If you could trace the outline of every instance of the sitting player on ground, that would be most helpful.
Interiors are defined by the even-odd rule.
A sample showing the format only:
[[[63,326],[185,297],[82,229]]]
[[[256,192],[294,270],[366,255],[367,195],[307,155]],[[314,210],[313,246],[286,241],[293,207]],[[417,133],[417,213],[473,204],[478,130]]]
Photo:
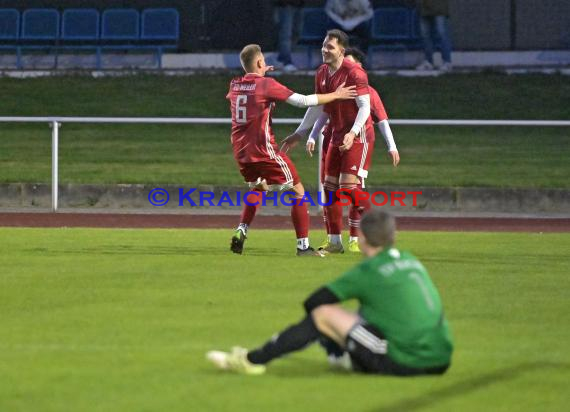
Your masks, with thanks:
[[[262,200],[262,192],[269,190],[293,190],[295,197],[290,211],[297,238],[297,256],[322,256],[310,246],[308,237],[309,221],[307,202],[301,202],[304,195],[304,189],[294,165],[285,153],[280,152],[275,142],[272,126],[271,113],[276,101],[283,101],[299,107],[306,107],[329,103],[339,99],[353,99],[356,95],[355,87],[346,87],[342,84],[333,92],[325,94],[302,95],[295,93],[272,78],[265,77],[266,72],[272,70],[272,66],[267,66],[259,45],[252,44],[244,47],[240,54],[240,59],[246,74],[231,81],[227,98],[231,102],[232,125],[231,140],[235,159],[242,175],[252,190],[245,199],[240,222],[232,238],[230,249],[235,253],[242,253],[248,229]]]
[[[235,346],[231,352],[211,351],[207,353],[207,359],[220,369],[253,375],[263,374],[266,370],[266,364],[279,357],[300,350],[317,341],[326,349],[330,363],[336,366],[344,366],[358,372],[405,376],[428,374],[443,374],[450,366],[453,347],[451,336],[439,294],[423,265],[410,253],[398,250],[393,246],[395,235],[395,219],[385,211],[371,210],[363,216],[359,239],[361,249],[367,259],[340,277],[314,292],[304,303],[306,315],[300,322],[287,328],[260,347],[251,351]],[[357,314],[343,308],[337,303],[355,298],[361,305]]]

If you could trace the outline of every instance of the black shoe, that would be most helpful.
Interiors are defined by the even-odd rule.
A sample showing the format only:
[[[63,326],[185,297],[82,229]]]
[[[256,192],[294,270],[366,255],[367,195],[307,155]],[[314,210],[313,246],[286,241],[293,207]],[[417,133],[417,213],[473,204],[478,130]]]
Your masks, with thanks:
[[[297,248],[296,256],[308,256],[325,257],[324,254],[319,251],[318,251],[311,247],[306,248],[308,249],[301,249]]]
[[[231,240],[231,244],[230,249],[233,253],[242,254],[243,250],[243,248],[246,238],[247,238],[243,231],[239,229],[237,229],[234,234]]]

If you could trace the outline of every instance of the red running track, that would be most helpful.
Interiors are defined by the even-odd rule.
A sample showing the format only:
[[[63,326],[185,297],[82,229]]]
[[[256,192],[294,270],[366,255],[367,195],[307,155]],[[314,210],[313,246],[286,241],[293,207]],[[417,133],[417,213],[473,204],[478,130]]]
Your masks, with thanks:
[[[90,227],[113,228],[222,228],[231,229],[237,225],[240,216],[234,215],[198,215],[152,214],[72,213],[66,212],[62,213],[40,212],[31,213],[21,212],[0,213],[0,226],[9,227]],[[570,218],[499,218],[461,217],[397,217],[398,230],[437,231],[544,232],[570,232]],[[261,216],[256,217],[251,227],[261,229],[292,229],[292,224],[289,216]],[[311,227],[315,229],[323,229],[321,217],[311,217]]]

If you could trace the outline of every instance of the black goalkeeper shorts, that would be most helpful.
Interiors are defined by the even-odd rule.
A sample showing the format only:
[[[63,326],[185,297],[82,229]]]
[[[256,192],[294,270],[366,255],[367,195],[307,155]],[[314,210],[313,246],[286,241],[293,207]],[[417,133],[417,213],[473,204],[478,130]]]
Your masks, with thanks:
[[[398,364],[387,356],[388,343],[381,331],[371,325],[359,323],[349,331],[346,341],[346,349],[351,358],[353,369],[359,372],[375,374],[381,374],[401,376],[411,376],[428,374],[431,375],[443,374],[448,369],[449,365],[427,368],[414,368]]]

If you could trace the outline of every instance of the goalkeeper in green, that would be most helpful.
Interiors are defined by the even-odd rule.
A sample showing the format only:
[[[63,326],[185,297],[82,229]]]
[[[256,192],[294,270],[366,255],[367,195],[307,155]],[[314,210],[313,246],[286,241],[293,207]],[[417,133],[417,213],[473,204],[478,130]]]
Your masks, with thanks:
[[[389,213],[373,209],[363,217],[360,227],[360,248],[366,259],[337,279],[315,291],[304,303],[306,315],[300,322],[285,329],[259,348],[252,350],[236,347],[229,352],[213,351],[207,352],[207,358],[219,368],[246,374],[257,375],[265,373],[267,363],[286,354],[302,349],[315,342],[319,342],[327,351],[329,362],[334,365],[365,373],[405,376],[428,374],[443,374],[450,366],[453,347],[452,339],[439,294],[423,265],[410,253],[394,248],[395,220]],[[338,303],[355,298],[361,304],[357,314],[343,308]]]

